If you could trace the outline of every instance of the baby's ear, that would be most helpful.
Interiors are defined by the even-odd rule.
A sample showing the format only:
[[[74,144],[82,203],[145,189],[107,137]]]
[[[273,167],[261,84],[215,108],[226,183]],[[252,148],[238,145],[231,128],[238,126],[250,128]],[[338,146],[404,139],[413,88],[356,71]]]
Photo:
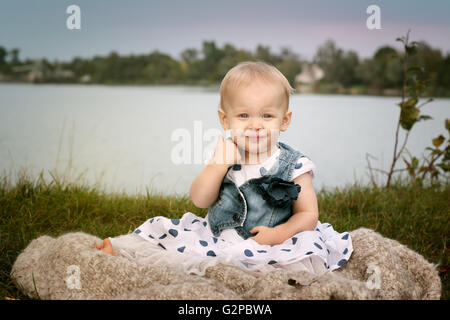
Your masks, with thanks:
[[[218,114],[220,122],[224,130],[228,130],[229,129],[228,126],[227,116],[225,112],[222,108],[219,108],[218,110]]]
[[[291,110],[287,110],[283,118],[281,126],[280,131],[286,131],[291,121],[292,112]]]

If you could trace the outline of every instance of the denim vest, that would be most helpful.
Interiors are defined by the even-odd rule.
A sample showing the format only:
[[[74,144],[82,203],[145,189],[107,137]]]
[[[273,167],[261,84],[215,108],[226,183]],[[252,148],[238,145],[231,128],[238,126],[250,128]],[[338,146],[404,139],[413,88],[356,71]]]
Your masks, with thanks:
[[[220,188],[218,197],[208,211],[208,220],[212,233],[218,237],[222,230],[230,228],[235,228],[238,234],[244,239],[256,235],[249,232],[253,227],[261,225],[270,227],[274,227],[287,221],[292,214],[292,203],[284,208],[275,207],[271,205],[257,192],[258,187],[257,185],[262,178],[254,178],[248,180],[238,187],[231,178],[230,171],[234,166],[230,166],[223,180]],[[285,144],[281,142],[276,142],[281,151],[276,163],[266,172],[264,176],[268,175],[280,178],[286,181],[291,181],[293,172],[296,164],[299,158],[307,156]]]

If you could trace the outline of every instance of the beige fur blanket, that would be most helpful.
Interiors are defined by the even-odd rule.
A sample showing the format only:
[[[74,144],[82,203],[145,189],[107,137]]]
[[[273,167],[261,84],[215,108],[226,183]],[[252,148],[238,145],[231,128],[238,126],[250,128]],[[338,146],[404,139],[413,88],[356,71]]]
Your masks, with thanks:
[[[49,299],[231,299],[427,299],[439,299],[441,294],[441,283],[436,266],[426,261],[422,256],[396,241],[384,237],[371,229],[360,228],[351,232],[354,250],[347,264],[333,272],[318,276],[305,272],[291,272],[280,269],[255,277],[235,267],[224,265],[218,265],[208,268],[204,276],[188,275],[176,268],[137,264],[121,257],[108,255],[94,248],[94,244],[102,240],[97,237],[81,232],[67,233],[56,238],[42,236],[32,241],[18,257],[13,266],[11,275],[22,292],[32,298]]]

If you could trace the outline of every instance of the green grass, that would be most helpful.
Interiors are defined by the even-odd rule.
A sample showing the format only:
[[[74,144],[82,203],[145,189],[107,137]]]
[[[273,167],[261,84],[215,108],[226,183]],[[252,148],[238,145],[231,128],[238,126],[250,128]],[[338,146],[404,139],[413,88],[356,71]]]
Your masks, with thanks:
[[[131,196],[124,193],[120,194],[107,193],[94,187],[79,183],[63,183],[58,177],[49,182],[44,181],[43,174],[33,178],[21,172],[16,179],[16,183],[12,184],[7,176],[0,177],[0,298],[28,299],[16,287],[10,277],[10,270],[16,258],[31,240],[43,235],[57,236],[65,232],[80,231],[95,235],[101,238],[128,233],[150,217],[162,215],[172,218],[178,218],[188,211],[204,217],[208,210],[196,208],[187,195],[183,196],[167,196],[155,193]],[[321,222],[330,222],[338,232],[349,231],[362,227],[371,228],[385,236],[396,240],[423,255],[428,261],[442,265],[449,265],[448,244],[449,233],[450,185],[426,187],[416,186],[396,180],[389,190],[355,184],[332,190],[321,189],[317,193]],[[442,273],[441,277],[443,285],[442,299],[449,299],[449,274]]]

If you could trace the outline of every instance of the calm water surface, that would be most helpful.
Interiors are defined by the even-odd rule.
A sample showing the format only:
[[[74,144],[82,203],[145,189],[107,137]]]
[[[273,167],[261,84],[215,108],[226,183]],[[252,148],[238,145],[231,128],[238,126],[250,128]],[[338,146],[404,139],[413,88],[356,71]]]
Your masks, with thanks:
[[[181,86],[103,86],[0,84],[0,171],[14,181],[17,173],[24,168],[32,175],[37,176],[43,169],[45,178],[51,181],[50,172],[66,177],[66,181],[83,181],[101,188],[109,192],[144,193],[148,190],[168,194],[187,194],[193,180],[203,167],[200,156],[215,144],[205,136],[221,129],[217,114],[219,99],[218,89]],[[316,165],[317,169],[313,182],[316,189],[343,186],[357,181],[365,183],[370,181],[368,173],[366,157],[367,152],[377,159],[371,159],[372,166],[387,170],[393,155],[395,129],[400,110],[397,97],[347,96],[337,95],[293,95],[289,105],[293,112],[291,125],[286,132],[281,133],[280,140],[308,155]],[[450,99],[438,99],[421,109],[422,113],[432,116],[433,120],[416,123],[410,135],[407,148],[413,155],[420,156],[434,137],[445,133],[444,120],[450,117]],[[173,139],[172,134],[182,129],[192,137],[188,143],[193,147],[190,164],[175,164],[171,153],[181,141]],[[379,174],[379,182],[385,178]]]

